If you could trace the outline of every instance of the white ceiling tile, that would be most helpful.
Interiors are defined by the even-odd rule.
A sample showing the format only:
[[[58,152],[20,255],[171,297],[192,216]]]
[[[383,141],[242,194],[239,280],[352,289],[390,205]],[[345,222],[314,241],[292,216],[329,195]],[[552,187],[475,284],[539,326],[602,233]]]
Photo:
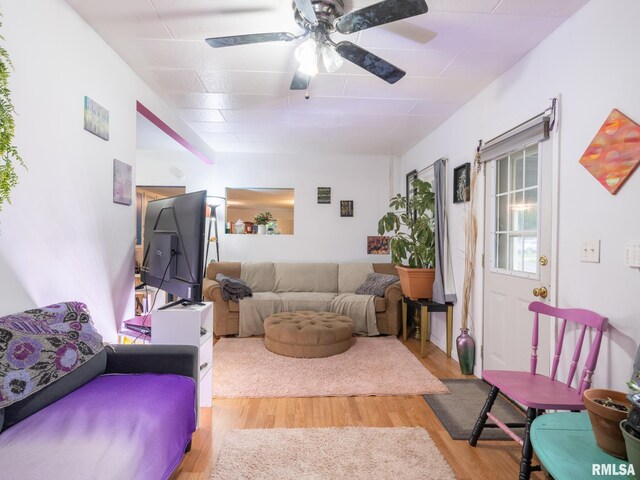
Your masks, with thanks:
[[[246,72],[228,71],[224,72],[202,71],[200,77],[207,91],[211,93],[227,93],[250,94],[266,95],[271,94],[286,94],[291,80],[291,75],[284,73],[277,73],[260,71],[250,72]]]
[[[555,0],[503,0],[495,10],[495,14],[502,14],[524,16],[557,17],[566,17],[571,15],[587,3],[589,0],[565,0],[561,1]]]
[[[170,33],[158,15],[155,9],[148,0],[103,1],[69,0],[69,4],[102,36],[106,39],[121,37],[142,38],[172,38]]]
[[[289,123],[289,115],[288,111],[274,110],[269,111],[253,110],[224,110],[221,112],[227,123],[249,122],[250,123]]]
[[[151,88],[158,92],[166,91],[177,92],[189,92],[202,93],[206,91],[196,72],[192,70],[170,70],[166,69],[160,70],[154,69],[150,69],[140,72],[141,76]]]
[[[220,113],[220,111],[215,109],[178,109],[178,113],[182,119],[188,122],[224,122],[224,119]]]
[[[429,99],[445,101],[467,101],[477,90],[475,86],[476,80],[471,78],[427,78],[406,76],[395,84],[391,85],[372,75],[352,76],[348,77],[344,92],[344,96],[396,99]]]
[[[205,42],[176,40],[146,39],[133,40],[133,46],[132,50],[136,51],[140,59],[139,62],[145,68],[168,69],[166,68],[199,70],[205,64],[205,58],[210,48]]]
[[[202,138],[207,142],[235,142],[239,141],[235,134],[225,133],[211,133],[207,132],[202,134]]]
[[[491,13],[502,0],[428,0],[427,3],[429,8],[429,12],[445,12],[468,13]]]
[[[223,48],[213,48],[205,43],[205,50],[201,70],[210,71],[223,71],[227,70],[236,71],[249,71],[256,72],[260,71],[273,72],[293,72],[289,66],[289,58],[293,55],[294,47],[292,45],[284,43],[272,43],[254,44]]]
[[[361,114],[398,114],[407,113],[416,105],[416,100],[393,100],[361,98],[337,97],[318,97],[314,96],[307,100],[301,95],[290,96],[289,103],[290,111],[305,114],[340,114],[344,113]]]
[[[190,124],[194,130],[205,133],[253,133],[257,132],[269,134],[287,134],[290,132],[290,128],[288,124],[261,123],[255,121],[253,122],[231,123],[199,122],[193,123]]]
[[[268,95],[230,94],[204,93],[170,93],[165,96],[170,104],[176,108],[185,109],[215,109],[224,110],[241,109],[276,110],[288,107],[288,100],[286,96]]]
[[[457,110],[461,105],[459,102],[453,101],[425,100],[419,100],[408,113],[416,115],[440,115],[446,118]]]
[[[455,78],[473,77],[475,79],[484,79],[488,81],[495,79],[516,63],[520,59],[519,55],[506,53],[500,54],[495,53],[469,52],[462,52],[452,61],[442,73],[442,77]]]

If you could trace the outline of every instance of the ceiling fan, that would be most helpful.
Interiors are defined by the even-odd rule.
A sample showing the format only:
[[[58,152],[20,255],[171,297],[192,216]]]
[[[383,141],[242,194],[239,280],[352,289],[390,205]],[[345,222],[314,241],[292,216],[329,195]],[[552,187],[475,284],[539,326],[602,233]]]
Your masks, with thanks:
[[[304,90],[308,88],[311,79],[318,71],[318,65],[320,58],[327,72],[332,73],[341,68],[344,58],[393,85],[404,76],[406,72],[368,51],[349,41],[333,42],[329,35],[335,32],[350,34],[366,29],[426,13],[428,8],[425,0],[387,0],[344,14],[344,0],[294,0],[292,5],[296,23],[305,31],[298,35],[286,32],[264,33],[207,38],[206,43],[215,48],[267,42],[289,42],[304,38],[307,39],[297,47],[295,53],[299,65],[291,84],[291,90]]]

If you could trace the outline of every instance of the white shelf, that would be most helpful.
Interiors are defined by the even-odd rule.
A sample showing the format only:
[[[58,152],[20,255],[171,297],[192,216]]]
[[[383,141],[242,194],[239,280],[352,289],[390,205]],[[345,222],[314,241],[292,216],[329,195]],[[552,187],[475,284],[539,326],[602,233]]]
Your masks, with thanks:
[[[190,305],[186,306],[178,305],[162,310],[153,309],[152,318],[152,344],[193,345],[199,348],[199,363],[198,405],[204,407],[210,407],[212,403],[212,377],[213,355],[213,311],[211,302],[205,302],[204,305]],[[202,336],[199,329],[206,328],[206,333]]]

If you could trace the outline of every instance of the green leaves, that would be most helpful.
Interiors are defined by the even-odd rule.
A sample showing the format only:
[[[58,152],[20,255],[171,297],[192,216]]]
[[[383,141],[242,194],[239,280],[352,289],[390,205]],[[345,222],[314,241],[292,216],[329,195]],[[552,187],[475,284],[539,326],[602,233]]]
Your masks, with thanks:
[[[10,97],[11,92],[8,87],[10,70],[13,68],[8,52],[2,47],[0,47],[0,212],[4,203],[10,203],[10,194],[12,190],[18,183],[18,176],[15,168],[15,164],[25,165],[16,148],[13,144],[15,126],[13,117],[15,110]]]
[[[435,262],[434,208],[435,204],[435,195],[432,191],[429,183],[415,178],[412,183],[412,194],[408,199],[400,194],[390,199],[389,206],[395,211],[386,213],[378,222],[378,234],[382,235],[388,232],[394,233],[390,239],[390,249],[393,263],[402,264],[405,259],[410,267],[424,268],[434,266]]]

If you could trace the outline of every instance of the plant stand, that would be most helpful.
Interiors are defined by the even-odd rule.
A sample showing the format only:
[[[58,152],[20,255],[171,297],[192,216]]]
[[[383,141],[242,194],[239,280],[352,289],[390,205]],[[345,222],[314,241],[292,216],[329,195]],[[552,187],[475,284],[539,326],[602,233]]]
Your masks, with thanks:
[[[421,349],[420,353],[423,358],[426,354],[426,343],[430,337],[430,324],[431,312],[446,312],[446,349],[447,357],[451,358],[452,341],[453,313],[453,303],[442,304],[426,299],[413,300],[402,294],[402,332],[403,340],[406,341],[408,333],[407,328],[408,308],[420,309],[420,337]]]

